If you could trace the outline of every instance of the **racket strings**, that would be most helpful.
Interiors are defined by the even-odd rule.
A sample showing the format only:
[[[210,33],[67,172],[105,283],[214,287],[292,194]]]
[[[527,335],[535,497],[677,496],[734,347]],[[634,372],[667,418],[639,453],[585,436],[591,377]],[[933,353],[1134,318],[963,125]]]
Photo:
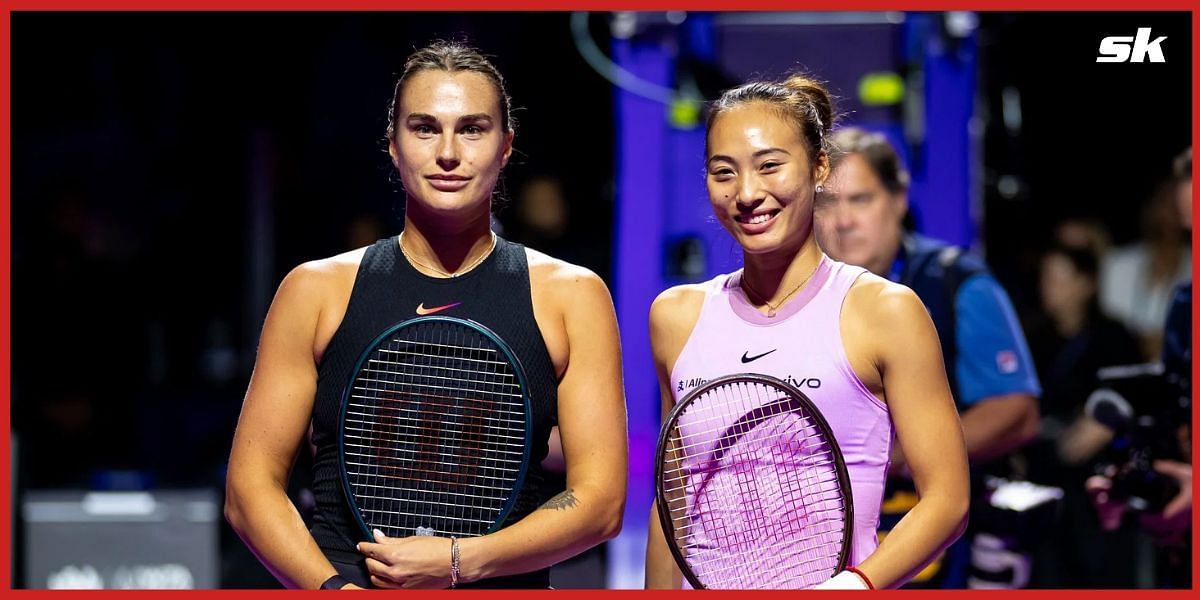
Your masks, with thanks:
[[[381,368],[365,368],[360,371],[366,373],[389,375],[396,373],[398,368],[403,367],[412,367],[417,365],[373,360],[369,363]],[[424,373],[420,375],[427,379],[436,379],[436,380],[457,382],[461,380],[461,376],[465,371],[454,372],[450,370],[449,374],[454,374],[459,376],[450,377],[435,375]],[[493,382],[481,381],[480,384],[493,385],[499,387],[515,388],[519,391],[519,385],[509,381],[497,381]],[[475,371],[471,374],[491,375],[491,373],[479,371]],[[428,370],[433,370],[431,366],[423,366],[422,368]]]
[[[709,588],[804,587],[821,581],[837,567],[846,514],[833,452],[813,419],[783,391],[761,383],[738,382],[716,387],[694,400],[677,419],[668,441],[661,483],[676,544],[694,574]]]
[[[346,408],[344,449],[347,479],[358,510],[369,528],[379,528],[390,536],[400,537],[417,534],[468,536],[485,534],[501,515],[523,470],[526,441],[526,407],[514,366],[492,341],[475,330],[459,324],[436,321],[405,327],[374,349],[357,374]]]

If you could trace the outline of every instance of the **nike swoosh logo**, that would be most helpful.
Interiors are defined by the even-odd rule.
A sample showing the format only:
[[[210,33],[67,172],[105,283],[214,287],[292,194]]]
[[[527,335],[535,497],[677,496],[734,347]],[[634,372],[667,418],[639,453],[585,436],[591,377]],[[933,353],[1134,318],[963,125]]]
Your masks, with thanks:
[[[748,351],[743,354],[741,361],[743,364],[751,362],[770,354],[776,351],[778,349],[774,349],[767,352],[751,357],[748,356]]]
[[[457,302],[455,303],[449,304],[437,307],[425,308],[422,302],[416,309],[416,314],[423,316],[437,313],[438,312],[455,307],[461,304],[461,302]]]

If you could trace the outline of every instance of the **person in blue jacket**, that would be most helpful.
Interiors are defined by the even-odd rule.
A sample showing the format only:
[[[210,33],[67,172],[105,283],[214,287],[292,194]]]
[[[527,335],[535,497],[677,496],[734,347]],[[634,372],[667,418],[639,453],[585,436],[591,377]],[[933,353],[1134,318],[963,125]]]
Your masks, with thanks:
[[[821,246],[831,258],[863,267],[913,289],[928,308],[940,338],[948,380],[960,412],[976,491],[981,491],[983,474],[1004,474],[1003,458],[1038,434],[1038,400],[1041,390],[1027,343],[1008,295],[977,256],[945,243],[906,231],[908,176],[896,152],[882,135],[848,127],[834,132],[833,174],[815,208],[815,231]],[[966,587],[970,561],[970,531],[941,558],[911,581],[909,587]],[[880,536],[916,501],[911,482],[906,479],[905,459],[897,449],[893,452],[888,493],[885,497]],[[1001,552],[999,570],[1008,581],[994,581],[989,587],[1021,587],[1028,572],[1028,561],[1017,553]],[[972,577],[988,576],[977,569]]]

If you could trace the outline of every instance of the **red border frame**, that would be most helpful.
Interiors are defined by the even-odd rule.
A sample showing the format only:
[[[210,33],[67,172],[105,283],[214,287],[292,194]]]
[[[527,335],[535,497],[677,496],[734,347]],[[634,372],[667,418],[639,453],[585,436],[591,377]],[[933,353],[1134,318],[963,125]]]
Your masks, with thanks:
[[[1200,12],[1194,0],[1152,0],[1136,4],[1127,0],[1055,0],[1045,3],[1028,0],[969,0],[961,3],[942,0],[851,0],[815,3],[808,0],[687,0],[603,2],[591,1],[568,3],[561,0],[460,0],[453,5],[380,0],[181,0],[169,3],[161,0],[12,0],[0,9],[0,243],[0,357],[0,402],[5,408],[0,418],[5,433],[0,436],[0,472],[8,483],[0,495],[0,539],[5,540],[0,550],[0,590],[11,591],[12,511],[10,492],[13,484],[10,466],[11,370],[11,117],[10,88],[11,62],[10,32],[12,11],[148,10],[157,11],[248,11],[271,10],[331,11],[442,11],[495,10],[518,11],[559,10],[711,10],[732,9],[740,11],[777,10],[930,10],[1097,11],[1192,11],[1192,65],[1200,64],[1200,48],[1195,41],[1200,25]],[[173,595],[230,594],[246,597],[287,592],[215,590],[186,592],[119,591],[67,592],[39,590],[18,590],[20,596],[82,594],[97,597],[123,597],[127,594],[169,593]],[[1077,597],[1125,597],[1131,592],[1095,590],[1022,590],[996,593],[1026,597],[1068,594]],[[1192,147],[1200,137],[1200,79],[1192,75]],[[633,594],[680,597],[693,592],[571,591],[588,597]],[[507,591],[455,591],[470,596],[519,598],[527,594],[547,594],[552,592]],[[791,592],[710,592],[706,595],[753,594],[757,597],[790,597]],[[1181,596],[1189,591],[1137,590],[1138,596],[1149,593],[1158,596]],[[891,593],[978,594],[970,591],[933,591],[887,592]],[[1200,558],[1200,554],[1192,553],[1193,591]],[[1200,512],[1193,510],[1193,536],[1200,522]],[[1200,306],[1192,303],[1193,324],[1200,315]],[[1193,360],[1192,378],[1195,382],[1200,371]],[[1200,269],[1200,262],[1193,260],[1193,280]],[[1193,409],[1193,431],[1200,421]],[[1193,249],[1199,237],[1193,227]],[[435,595],[447,592],[419,592],[423,595]],[[1193,195],[1200,187],[1193,179]],[[1193,328],[1193,348],[1197,339]]]

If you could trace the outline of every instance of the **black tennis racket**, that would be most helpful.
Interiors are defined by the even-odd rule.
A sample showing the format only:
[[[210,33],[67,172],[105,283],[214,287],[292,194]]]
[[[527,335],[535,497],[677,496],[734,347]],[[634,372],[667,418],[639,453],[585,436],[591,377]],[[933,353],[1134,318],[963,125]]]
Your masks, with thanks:
[[[444,316],[417,317],[389,328],[363,351],[343,395],[339,444],[344,489],[353,513],[367,540],[373,540],[376,527],[389,537],[420,535],[467,537],[483,535],[499,528],[513,507],[525,476],[531,448],[531,412],[524,371],[508,345],[491,331],[477,322]]]
[[[659,517],[670,549],[684,576],[693,587],[719,589],[786,589],[809,588],[845,569],[852,537],[853,507],[849,477],[839,448],[825,419],[804,393],[786,382],[765,375],[743,374],[719,378],[696,388],[673,408],[662,430],[657,448],[656,491]]]

